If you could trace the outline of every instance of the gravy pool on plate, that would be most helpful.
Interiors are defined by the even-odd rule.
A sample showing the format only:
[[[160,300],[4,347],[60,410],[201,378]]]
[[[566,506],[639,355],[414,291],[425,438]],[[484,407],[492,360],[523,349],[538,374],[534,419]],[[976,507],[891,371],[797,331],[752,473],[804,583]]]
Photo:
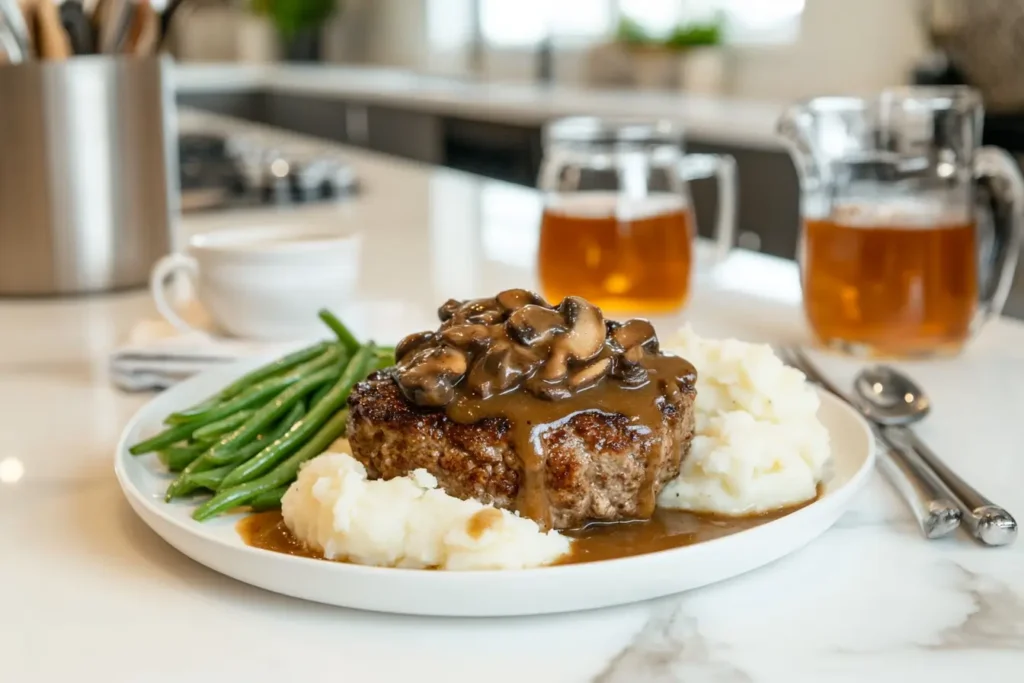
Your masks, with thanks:
[[[780,518],[805,505],[801,505],[769,513],[744,517],[726,517],[698,514],[677,510],[657,509],[651,519],[646,521],[591,525],[582,529],[562,532],[574,540],[570,554],[559,560],[555,565],[591,562],[628,557],[701,543],[750,529]],[[304,557],[324,560],[322,554],[305,546],[295,538],[287,528],[279,511],[252,513],[237,524],[238,533],[249,546],[265,550]]]

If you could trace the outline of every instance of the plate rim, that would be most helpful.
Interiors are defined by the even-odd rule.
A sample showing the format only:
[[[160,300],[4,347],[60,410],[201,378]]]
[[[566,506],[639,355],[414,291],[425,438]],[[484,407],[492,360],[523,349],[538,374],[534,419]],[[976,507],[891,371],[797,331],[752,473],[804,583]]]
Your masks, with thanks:
[[[862,489],[874,468],[877,447],[867,422],[854,408],[840,398],[816,387],[823,402],[830,402],[852,418],[864,435],[868,451],[862,463],[839,488],[803,507],[762,525],[700,543],[631,556],[585,563],[512,569],[443,571],[408,568],[380,567],[343,562],[335,562],[274,552],[248,545],[241,538],[234,544],[214,533],[200,531],[203,523],[177,517],[168,512],[171,506],[148,496],[133,482],[126,468],[127,460],[141,458],[154,458],[153,454],[134,456],[128,452],[128,440],[148,415],[154,402],[208,382],[213,375],[223,375],[226,382],[268,361],[266,355],[240,360],[203,371],[152,397],[136,410],[122,430],[116,447],[114,469],[120,488],[138,517],[155,533],[192,560],[204,564],[172,542],[134,507],[139,504],[164,522],[202,541],[215,543],[226,552],[250,554],[260,557],[272,556],[277,561],[298,566],[321,565],[321,571],[337,572],[340,576],[378,578],[393,575],[397,578],[415,578],[433,583],[464,582],[483,578],[499,580],[503,577],[526,579],[536,576],[554,579],[614,571],[653,557],[663,561],[666,557],[683,554],[692,557],[697,554],[713,552],[733,544],[751,542],[759,536],[779,531],[780,527],[791,526],[822,512],[822,506],[832,505],[843,507]],[[813,541],[834,524],[834,519],[824,530],[808,539],[806,543]],[[243,516],[231,516],[233,529]],[[782,554],[776,560],[794,553],[795,549]],[[149,466],[142,465],[150,475],[154,474]]]

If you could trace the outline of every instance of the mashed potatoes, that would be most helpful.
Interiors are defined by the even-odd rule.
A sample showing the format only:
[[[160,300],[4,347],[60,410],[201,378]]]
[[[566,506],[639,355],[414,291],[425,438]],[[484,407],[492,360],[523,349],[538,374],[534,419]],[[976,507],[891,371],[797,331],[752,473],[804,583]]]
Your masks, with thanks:
[[[814,498],[830,455],[828,432],[817,418],[818,395],[799,372],[784,365],[767,345],[758,345],[731,340],[702,339],[688,327],[662,345],[665,351],[683,356],[697,368],[696,434],[678,477],[667,484],[659,496],[658,506],[729,515],[751,514],[797,504]]]
[[[307,463],[281,501],[284,521],[296,538],[330,559],[343,559],[358,564],[393,567],[463,570],[524,568],[549,564],[570,550],[570,539],[553,531],[542,534],[536,522],[473,500],[459,500],[438,489],[436,479],[425,470],[388,480],[368,480],[364,466],[345,452],[328,452]]]

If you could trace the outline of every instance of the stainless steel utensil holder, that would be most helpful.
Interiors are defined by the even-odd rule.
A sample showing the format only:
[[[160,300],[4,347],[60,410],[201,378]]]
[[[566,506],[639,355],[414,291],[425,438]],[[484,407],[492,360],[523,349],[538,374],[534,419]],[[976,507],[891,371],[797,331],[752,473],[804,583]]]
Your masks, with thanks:
[[[35,62],[0,67],[0,295],[53,295],[108,291],[146,284],[152,264],[174,247],[172,233],[177,218],[177,157],[173,94],[168,74],[169,60],[153,57],[142,58],[99,56],[79,57],[62,62]]]

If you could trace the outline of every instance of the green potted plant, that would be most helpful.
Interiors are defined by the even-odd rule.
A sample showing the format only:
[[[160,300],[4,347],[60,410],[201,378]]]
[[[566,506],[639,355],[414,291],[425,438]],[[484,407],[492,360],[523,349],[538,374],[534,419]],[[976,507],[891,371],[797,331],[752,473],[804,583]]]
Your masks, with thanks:
[[[335,12],[340,11],[341,0],[252,0],[252,9],[256,14],[266,17],[275,27],[283,42],[283,51],[285,59],[292,61],[319,61],[321,49],[321,32],[324,24]]]
[[[673,52],[666,48],[663,37],[656,36],[630,17],[623,17],[618,24],[615,35],[615,43],[623,48],[629,59],[632,83],[637,87],[644,89],[661,89],[673,87],[678,80],[678,61]]]
[[[690,92],[705,94],[719,94],[724,86],[726,67],[724,45],[724,18],[717,14],[712,20],[681,25],[677,26],[664,41],[665,46],[678,54],[678,81],[682,88]]]

